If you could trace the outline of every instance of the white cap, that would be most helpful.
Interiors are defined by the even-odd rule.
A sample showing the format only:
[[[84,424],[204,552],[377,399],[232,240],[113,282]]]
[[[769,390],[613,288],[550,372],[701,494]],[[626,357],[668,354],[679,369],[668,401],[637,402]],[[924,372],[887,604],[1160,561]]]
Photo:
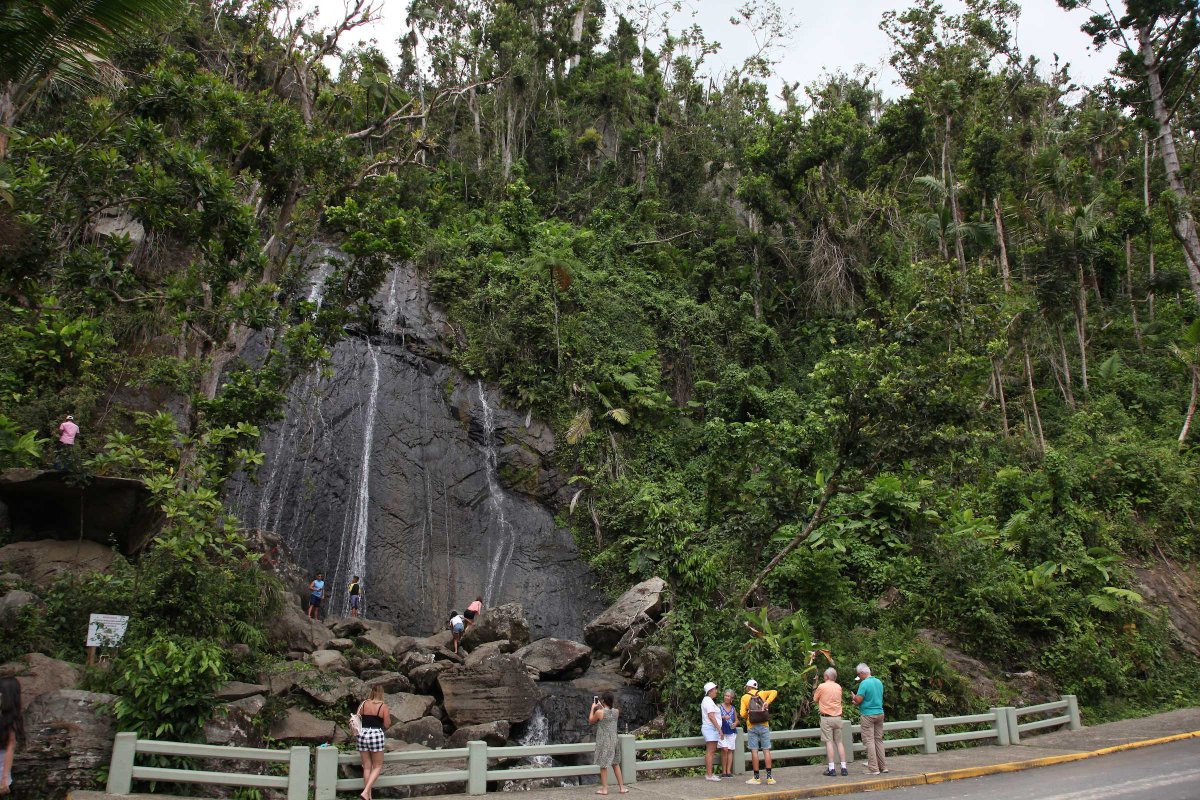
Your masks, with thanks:
[[[717,684],[710,681],[705,684],[703,693],[707,694],[712,690],[717,688]]]
[[[752,679],[746,681],[745,686],[754,689],[758,689],[758,685],[756,681]]]

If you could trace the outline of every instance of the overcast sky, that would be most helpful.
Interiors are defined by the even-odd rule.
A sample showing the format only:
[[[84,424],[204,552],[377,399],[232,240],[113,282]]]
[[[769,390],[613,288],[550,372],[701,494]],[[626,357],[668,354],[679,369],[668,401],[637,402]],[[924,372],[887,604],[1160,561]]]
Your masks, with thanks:
[[[913,4],[907,0],[779,0],[780,5],[800,27],[776,68],[777,78],[771,82],[775,92],[781,83],[799,81],[802,87],[818,79],[823,72],[852,71],[861,64],[876,73],[876,86],[891,98],[900,93],[895,72],[887,65],[889,42],[878,26],[885,10],[901,10]],[[1037,56],[1048,68],[1056,53],[1061,61],[1071,63],[1071,74],[1077,83],[1091,85],[1102,80],[1114,62],[1115,52],[1111,49],[1098,53],[1090,49],[1090,39],[1079,30],[1088,12],[1065,12],[1052,0],[1019,0],[1022,11],[1016,39],[1023,54]],[[755,49],[746,29],[729,25],[729,18],[739,2],[730,0],[685,0],[685,8],[671,28],[678,29],[697,22],[710,38],[722,43],[721,51],[708,59],[710,73],[719,73],[737,65]],[[407,0],[385,0],[380,22],[352,33],[351,38],[374,39],[385,53],[395,54],[397,41],[405,28]],[[343,5],[343,0],[312,0],[322,9],[322,23],[332,25]],[[943,6],[952,13],[962,10],[960,0],[943,0]],[[608,1],[609,8],[619,7],[619,2]]]

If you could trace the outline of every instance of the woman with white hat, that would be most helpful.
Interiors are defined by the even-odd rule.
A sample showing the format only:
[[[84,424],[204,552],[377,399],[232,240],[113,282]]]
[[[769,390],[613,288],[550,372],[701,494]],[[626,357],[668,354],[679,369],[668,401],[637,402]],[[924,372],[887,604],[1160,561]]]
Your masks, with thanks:
[[[702,724],[701,731],[705,741],[705,762],[706,772],[705,779],[711,781],[721,781],[720,777],[714,774],[714,759],[720,737],[720,712],[715,700],[717,685],[710,681],[704,685],[704,697],[701,703],[701,716]]]

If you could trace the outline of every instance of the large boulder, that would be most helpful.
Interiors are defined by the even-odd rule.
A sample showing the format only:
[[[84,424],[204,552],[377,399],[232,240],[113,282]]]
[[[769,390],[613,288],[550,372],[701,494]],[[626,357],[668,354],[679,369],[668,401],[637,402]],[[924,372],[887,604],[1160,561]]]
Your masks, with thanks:
[[[277,662],[266,669],[259,677],[259,681],[269,687],[269,693],[273,696],[279,696],[289,693],[302,680],[316,672],[311,664],[301,661],[283,661]]]
[[[409,676],[415,690],[427,694],[440,694],[439,679],[442,673],[454,667],[450,662],[442,661],[437,661],[418,667],[410,672]]]
[[[445,743],[445,737],[441,721],[431,716],[426,716],[417,720],[396,724],[388,731],[388,735],[402,741],[435,749],[443,747]]]
[[[335,638],[344,639],[350,639],[363,634],[367,631],[367,627],[364,621],[360,618],[346,618],[329,621],[328,627]]]
[[[317,745],[329,742],[334,742],[338,726],[335,722],[318,718],[308,712],[295,708],[288,708],[286,712],[271,725],[270,732],[271,739]]]
[[[321,706],[329,708],[342,706],[348,698],[352,702],[365,695],[362,682],[355,677],[322,673],[314,673],[303,678],[297,685],[302,692]]]
[[[26,709],[24,721],[27,740],[25,746],[16,748],[13,771],[18,778],[14,785],[15,798],[30,800],[61,797],[71,790],[92,788],[95,784],[97,771],[109,765],[115,732],[113,724],[105,709],[118,698],[114,695],[89,692],[71,689],[63,689],[39,695]],[[26,792],[23,787],[35,787]]]
[[[262,742],[261,733],[254,723],[255,718],[261,713],[267,701],[261,693],[236,700],[216,707],[204,724],[205,743],[213,745],[232,746],[259,746]]]
[[[30,653],[16,660],[0,666],[0,677],[16,677],[21,687],[22,708],[27,709],[36,698],[42,695],[65,689],[74,689],[78,684],[81,677],[81,669],[62,660],[54,659],[40,653]]]
[[[499,655],[475,665],[462,665],[446,670],[437,678],[444,697],[443,706],[456,726],[471,725],[503,719],[512,722],[522,722],[530,718],[539,698],[536,684],[526,672],[520,660],[511,655]]]
[[[500,641],[491,642],[478,646],[469,653],[464,661],[467,664],[475,664],[494,656],[513,652],[517,649],[511,641],[507,640],[498,640]]]
[[[313,652],[308,659],[319,672],[333,672],[347,674],[351,671],[347,659],[340,651],[332,649],[324,649]]]
[[[436,703],[433,697],[422,695],[401,692],[393,694],[385,694],[384,700],[387,705],[394,725],[411,722],[430,715]]]
[[[413,687],[411,681],[406,677],[398,672],[386,671],[378,671],[374,674],[367,672],[363,672],[360,677],[364,679],[364,688],[368,692],[376,686],[382,686],[385,692],[389,693],[404,692],[410,692]]]
[[[642,582],[631,588],[612,605],[585,627],[585,641],[598,651],[613,653],[617,652],[617,645],[639,615],[643,614],[652,619],[659,619],[662,611],[662,596],[666,588],[665,582],[660,578],[655,577]]]
[[[513,654],[525,664],[537,670],[539,680],[567,679],[577,677],[583,674],[591,664],[592,648],[586,645],[564,639],[544,638],[523,647]]]
[[[520,646],[530,642],[530,630],[522,606],[515,602],[483,610],[473,624],[467,627],[460,642],[465,649],[470,650],[485,643],[502,640],[508,640]]]
[[[401,638],[382,630],[370,628],[362,634],[356,637],[354,641],[357,646],[375,648],[385,655],[391,655],[401,643]]]
[[[510,724],[503,720],[460,727],[450,736],[446,743],[447,748],[458,748],[465,747],[468,741],[484,741],[493,746],[499,747],[507,744],[511,728]]]
[[[0,597],[0,628],[12,630],[20,624],[22,615],[26,608],[35,607],[39,604],[38,598],[31,593],[21,590],[11,590]]]
[[[0,547],[0,566],[12,571],[40,589],[47,589],[64,574],[81,575],[107,571],[117,557],[111,548],[99,543],[88,540],[76,541],[40,540],[17,542]]]
[[[285,603],[283,611],[267,623],[267,634],[271,640],[288,650],[309,653],[320,649],[332,638],[328,629],[323,625],[307,616],[301,608],[298,597],[291,595]]]
[[[231,681],[222,685],[214,694],[217,699],[228,702],[235,701],[254,696],[267,694],[270,690],[266,684],[252,684],[239,681]]]

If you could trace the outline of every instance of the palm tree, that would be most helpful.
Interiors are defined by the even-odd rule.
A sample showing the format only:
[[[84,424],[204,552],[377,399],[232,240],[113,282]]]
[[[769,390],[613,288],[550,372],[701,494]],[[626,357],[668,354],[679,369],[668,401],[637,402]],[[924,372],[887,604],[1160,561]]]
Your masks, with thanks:
[[[0,50],[0,162],[6,157],[11,130],[42,88],[52,79],[66,85],[85,86],[96,78],[98,67],[121,41],[182,9],[187,0],[0,0],[0,40],[5,44]]]

